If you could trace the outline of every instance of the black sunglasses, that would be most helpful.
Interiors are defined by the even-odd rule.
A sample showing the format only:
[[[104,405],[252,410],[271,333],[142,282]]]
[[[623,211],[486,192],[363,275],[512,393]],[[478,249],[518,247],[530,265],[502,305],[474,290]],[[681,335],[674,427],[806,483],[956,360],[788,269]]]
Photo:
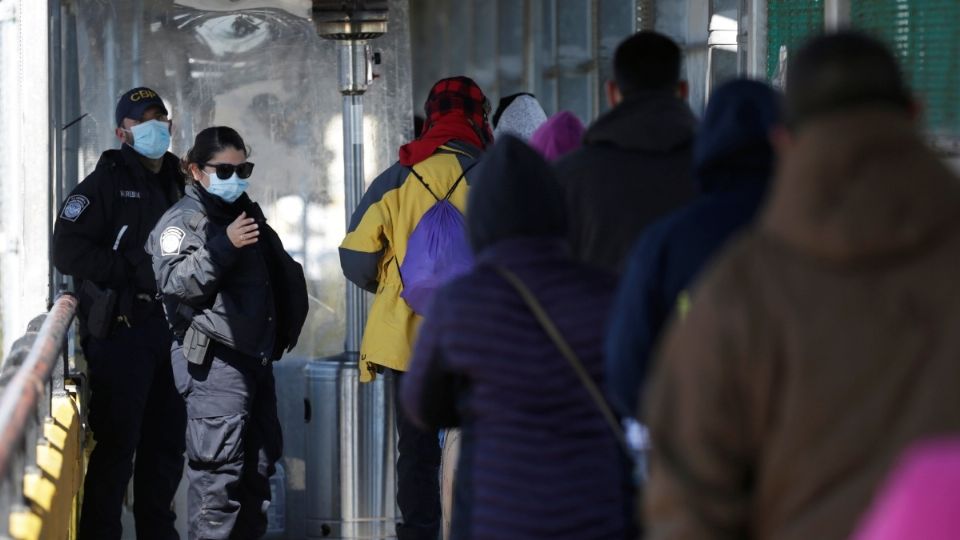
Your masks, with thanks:
[[[215,167],[218,178],[224,180],[228,179],[236,172],[237,176],[242,179],[246,179],[250,177],[255,164],[251,162],[246,162],[238,165],[228,164],[221,164],[205,163],[201,164],[201,168],[211,167]]]

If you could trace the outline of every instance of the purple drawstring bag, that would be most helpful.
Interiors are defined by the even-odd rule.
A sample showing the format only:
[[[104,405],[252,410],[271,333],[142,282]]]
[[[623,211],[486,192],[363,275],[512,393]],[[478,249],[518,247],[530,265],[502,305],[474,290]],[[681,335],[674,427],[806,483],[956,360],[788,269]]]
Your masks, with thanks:
[[[400,295],[417,314],[425,315],[435,291],[451,280],[468,272],[473,267],[473,255],[467,239],[465,222],[462,213],[448,200],[465,176],[465,170],[444,198],[437,197],[422,177],[411,168],[410,170],[437,201],[423,216],[409,237],[404,260],[399,266],[403,289]]]

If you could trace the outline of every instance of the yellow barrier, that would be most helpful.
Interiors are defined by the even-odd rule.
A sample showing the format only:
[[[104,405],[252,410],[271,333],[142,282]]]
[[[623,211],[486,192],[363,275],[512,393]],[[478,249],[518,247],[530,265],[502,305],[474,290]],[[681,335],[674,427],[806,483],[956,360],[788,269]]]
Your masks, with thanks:
[[[12,513],[9,522],[10,535],[17,540],[62,540],[75,538],[75,523],[78,512],[78,499],[83,477],[82,434],[81,421],[74,392],[52,397],[51,416],[46,419],[43,426],[43,439],[36,447],[36,467],[31,467],[23,477],[23,490],[29,509]]]

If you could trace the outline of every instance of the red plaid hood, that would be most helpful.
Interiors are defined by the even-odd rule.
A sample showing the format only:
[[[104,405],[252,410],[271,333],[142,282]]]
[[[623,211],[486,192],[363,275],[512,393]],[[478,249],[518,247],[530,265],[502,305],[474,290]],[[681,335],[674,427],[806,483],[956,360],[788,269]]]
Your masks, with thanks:
[[[401,165],[412,166],[431,156],[438,147],[453,140],[460,140],[470,143],[479,148],[484,148],[493,142],[493,135],[487,118],[489,103],[481,90],[472,79],[465,77],[454,77],[438,81],[430,91],[425,107],[426,119],[422,132],[418,138],[400,148],[399,157]]]

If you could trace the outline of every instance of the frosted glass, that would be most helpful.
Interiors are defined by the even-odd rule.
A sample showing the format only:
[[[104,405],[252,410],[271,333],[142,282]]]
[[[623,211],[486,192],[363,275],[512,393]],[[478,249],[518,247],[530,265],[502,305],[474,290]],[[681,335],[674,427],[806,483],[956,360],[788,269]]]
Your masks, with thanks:
[[[310,314],[295,355],[314,357],[342,353],[344,338],[344,282],[336,249],[344,234],[341,98],[338,90],[336,44],[318,37],[308,17],[310,0],[184,0],[177,4],[167,0],[77,0],[81,109],[90,115],[81,121],[80,177],[92,171],[102,150],[118,146],[113,133],[115,101],[124,90],[143,84],[156,90],[168,104],[175,130],[171,151],[183,156],[198,130],[215,125],[228,125],[238,130],[252,150],[249,159],[257,164],[249,194],[261,204],[272,227],[279,233],[288,251],[304,265],[310,296]],[[390,33],[370,43],[382,52],[383,64],[365,99],[365,173],[368,182],[395,160],[398,146],[412,135],[410,50],[406,0],[390,0]]]

